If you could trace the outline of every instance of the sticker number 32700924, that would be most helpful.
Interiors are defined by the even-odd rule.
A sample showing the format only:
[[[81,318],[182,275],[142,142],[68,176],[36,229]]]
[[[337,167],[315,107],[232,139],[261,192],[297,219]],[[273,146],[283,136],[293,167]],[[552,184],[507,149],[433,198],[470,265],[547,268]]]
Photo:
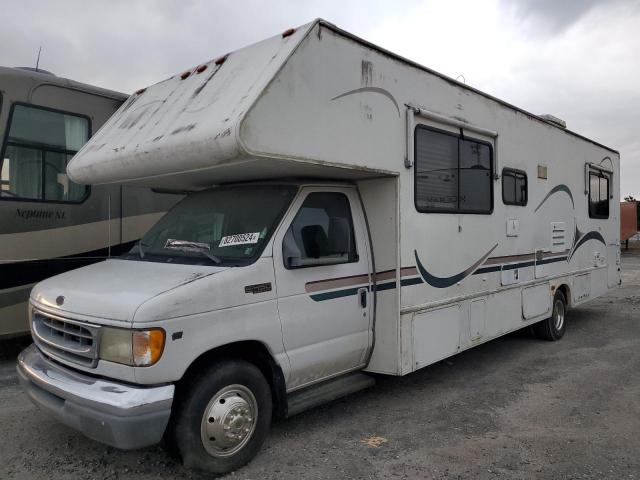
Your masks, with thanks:
[[[226,236],[221,238],[219,245],[219,247],[223,247],[236,245],[249,244],[254,244],[258,242],[259,238],[259,231],[254,233],[245,233]]]

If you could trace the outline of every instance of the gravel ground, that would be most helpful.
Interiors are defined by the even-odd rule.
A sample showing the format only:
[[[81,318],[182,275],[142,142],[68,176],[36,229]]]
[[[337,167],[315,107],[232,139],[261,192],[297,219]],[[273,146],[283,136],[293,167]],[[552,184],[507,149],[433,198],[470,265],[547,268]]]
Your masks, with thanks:
[[[640,250],[623,253],[623,286],[608,295],[569,312],[567,333],[561,342],[541,342],[519,332],[491,342],[405,377],[377,377],[377,387],[275,424],[262,452],[250,465],[227,477],[242,479],[436,478],[581,479],[640,479]],[[16,383],[14,367],[16,353],[29,343],[26,338],[0,343],[0,479],[172,479],[205,478],[184,469],[159,447],[124,453],[94,442],[47,417],[29,402]]]

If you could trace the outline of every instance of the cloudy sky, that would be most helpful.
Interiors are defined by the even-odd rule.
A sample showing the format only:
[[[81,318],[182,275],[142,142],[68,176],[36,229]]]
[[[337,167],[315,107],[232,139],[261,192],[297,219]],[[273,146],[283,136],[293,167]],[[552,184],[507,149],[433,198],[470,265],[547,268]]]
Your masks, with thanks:
[[[39,46],[43,47],[40,66],[61,76],[128,93],[222,54],[320,16],[357,35],[454,78],[462,75],[466,83],[535,113],[551,113],[565,120],[571,129],[621,151],[622,159],[621,194],[640,196],[640,0],[262,0],[116,0],[93,2],[82,0],[2,0],[3,26],[0,30],[0,66],[34,66]]]

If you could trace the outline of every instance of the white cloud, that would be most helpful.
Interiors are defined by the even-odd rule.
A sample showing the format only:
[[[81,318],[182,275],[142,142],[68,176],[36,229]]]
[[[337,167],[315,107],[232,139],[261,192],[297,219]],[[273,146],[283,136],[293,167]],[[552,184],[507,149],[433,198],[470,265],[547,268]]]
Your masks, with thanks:
[[[0,31],[0,46],[12,45],[0,51],[0,64],[7,66],[33,66],[39,46],[44,46],[40,66],[59,75],[121,91],[130,92],[160,80],[205,61],[320,17],[324,17],[358,33],[361,27],[382,18],[396,18],[383,0],[325,1],[252,0],[234,1],[152,0],[87,2],[83,0],[63,0],[55,2],[44,2],[36,0],[14,0],[3,5],[3,27]],[[404,5],[411,6],[414,1],[405,1]],[[402,9],[393,8],[397,13],[401,15]]]
[[[401,20],[384,21],[369,32],[368,36],[373,42],[454,78],[462,74],[468,84],[535,113],[550,113],[565,120],[570,129],[620,151],[622,160],[621,194],[640,197],[640,141],[636,133],[640,125],[640,89],[636,86],[640,70],[637,54],[640,50],[640,10],[633,2],[593,3],[578,14],[573,22],[566,18],[561,29],[557,24],[550,35],[540,28],[540,15],[524,17],[516,10],[504,7],[504,2],[493,0],[482,2],[466,0],[451,2],[430,2],[418,6]]]
[[[623,168],[621,193],[640,197],[640,142],[635,135],[640,123],[640,91],[636,86],[640,71],[636,52],[640,52],[640,9],[634,0],[566,0],[459,0],[407,1],[271,0],[218,1],[114,0],[108,2],[15,0],[3,3],[3,27],[0,31],[0,65],[33,65],[40,44],[44,47],[40,66],[59,75],[121,91],[130,92],[222,54],[320,16],[383,47],[453,77],[463,74],[468,84],[536,113],[551,113],[566,120],[571,129],[621,151]]]

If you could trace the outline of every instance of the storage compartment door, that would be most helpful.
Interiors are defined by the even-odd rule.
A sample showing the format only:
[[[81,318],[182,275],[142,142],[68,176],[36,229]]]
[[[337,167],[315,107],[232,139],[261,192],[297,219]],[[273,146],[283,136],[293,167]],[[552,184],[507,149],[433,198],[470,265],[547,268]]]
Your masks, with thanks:
[[[486,324],[486,302],[484,298],[480,299],[477,299],[470,302],[469,311],[469,337],[473,342],[485,336]]]
[[[528,320],[545,315],[550,314],[551,310],[551,302],[550,287],[548,283],[543,283],[545,284],[528,287],[522,290],[522,314],[524,319]]]
[[[413,339],[414,367],[417,369],[433,363],[449,356],[457,352],[459,344],[460,328],[463,309],[461,304],[450,306],[427,312],[415,314],[413,320]]]

